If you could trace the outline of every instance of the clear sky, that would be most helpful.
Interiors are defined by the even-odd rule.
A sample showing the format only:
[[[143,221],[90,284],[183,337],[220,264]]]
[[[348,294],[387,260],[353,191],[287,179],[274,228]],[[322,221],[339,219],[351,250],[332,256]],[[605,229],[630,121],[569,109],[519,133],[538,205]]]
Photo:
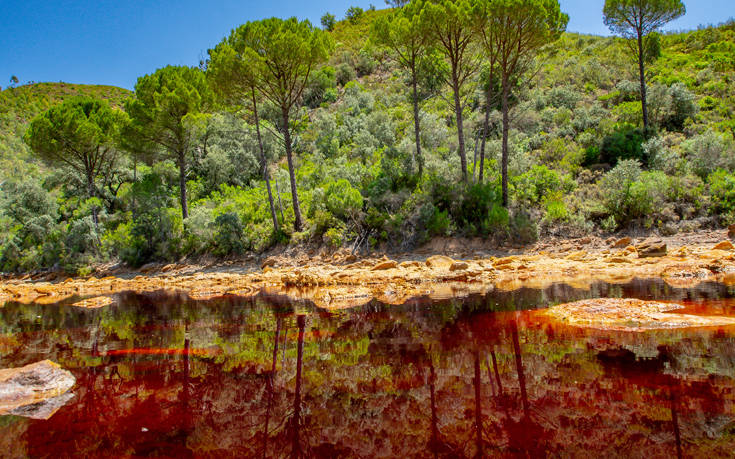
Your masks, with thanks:
[[[341,19],[350,5],[368,8],[371,2],[366,0],[126,0],[0,0],[0,86],[5,87],[13,74],[22,82],[61,81],[72,83],[108,84],[132,89],[138,76],[148,73],[168,64],[194,65],[234,27],[247,21],[273,16],[306,18],[318,25],[321,15],[328,11]],[[692,29],[701,24],[720,23],[735,15],[734,0],[685,0],[688,11],[687,16],[670,24],[667,29]],[[600,17],[604,0],[561,0],[562,9],[570,15],[569,31],[599,34],[609,34]],[[383,0],[372,0],[379,9],[385,6]]]

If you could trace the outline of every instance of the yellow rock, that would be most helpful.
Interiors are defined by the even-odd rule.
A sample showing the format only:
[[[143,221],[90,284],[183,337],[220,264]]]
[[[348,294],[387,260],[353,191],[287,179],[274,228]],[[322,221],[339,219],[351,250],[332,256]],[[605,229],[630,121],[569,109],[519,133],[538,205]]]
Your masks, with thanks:
[[[440,255],[430,256],[426,261],[426,265],[431,268],[449,268],[455,261],[451,258],[446,256]]]
[[[726,240],[719,243],[713,247],[713,250],[732,250],[735,248],[732,243],[732,242]]]

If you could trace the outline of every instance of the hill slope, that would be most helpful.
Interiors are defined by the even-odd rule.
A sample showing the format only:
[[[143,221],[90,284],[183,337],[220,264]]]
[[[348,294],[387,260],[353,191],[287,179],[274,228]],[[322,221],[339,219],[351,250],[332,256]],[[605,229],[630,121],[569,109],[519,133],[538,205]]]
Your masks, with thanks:
[[[68,98],[80,95],[92,96],[108,100],[114,106],[122,106],[123,101],[133,93],[129,90],[112,86],[71,84],[67,83],[38,83],[0,90],[0,161],[2,168],[1,176],[23,168],[23,162],[33,162],[28,148],[22,139],[30,121],[37,115]]]

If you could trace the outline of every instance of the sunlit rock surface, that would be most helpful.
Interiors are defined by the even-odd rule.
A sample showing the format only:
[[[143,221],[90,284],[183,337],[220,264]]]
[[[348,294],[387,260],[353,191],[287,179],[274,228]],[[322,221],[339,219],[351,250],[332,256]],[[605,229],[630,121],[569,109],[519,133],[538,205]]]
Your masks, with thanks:
[[[74,395],[67,392],[75,383],[75,377],[68,371],[63,369],[57,364],[49,360],[45,360],[21,367],[0,370],[0,415],[10,414],[38,419],[48,419]]]
[[[441,299],[487,293],[494,290],[514,290],[522,287],[541,288],[559,282],[582,283],[597,280],[614,283],[626,283],[635,278],[648,279],[663,278],[670,286],[689,287],[709,281],[735,285],[735,254],[730,244],[699,243],[699,245],[668,247],[667,241],[645,241],[634,246],[631,238],[589,244],[571,243],[549,246],[535,252],[501,257],[454,258],[443,255],[424,257],[412,253],[403,256],[359,259],[347,251],[309,256],[302,254],[267,258],[261,265],[205,267],[170,265],[147,269],[146,275],[129,275],[69,279],[59,282],[35,282],[25,279],[0,281],[0,305],[5,301],[42,304],[73,304],[84,308],[105,307],[113,303],[115,294],[127,291],[142,293],[158,291],[181,292],[196,300],[205,300],[228,296],[252,297],[263,291],[300,300],[310,300],[324,308],[337,309],[359,306],[376,300],[397,306],[418,298]]]
[[[686,308],[680,304],[645,301],[637,299],[598,298],[559,305],[549,309],[546,314],[560,321],[576,326],[608,330],[633,331],[642,331],[681,328],[735,326],[735,318],[715,316],[705,316],[676,313],[672,312]]]

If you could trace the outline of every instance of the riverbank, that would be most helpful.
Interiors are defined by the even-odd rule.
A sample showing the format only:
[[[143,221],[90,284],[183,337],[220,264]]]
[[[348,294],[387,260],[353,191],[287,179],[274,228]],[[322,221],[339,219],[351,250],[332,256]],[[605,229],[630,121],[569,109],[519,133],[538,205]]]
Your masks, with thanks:
[[[181,265],[149,266],[141,271],[110,270],[102,275],[58,280],[8,279],[0,282],[0,302],[9,301],[50,304],[65,302],[85,307],[99,307],[112,304],[116,293],[127,291],[143,293],[162,290],[183,292],[196,301],[228,295],[251,296],[264,292],[312,302],[319,307],[332,310],[356,306],[375,300],[388,304],[401,304],[414,298],[443,299],[486,293],[495,289],[514,290],[523,287],[541,288],[560,281],[583,287],[596,280],[617,283],[628,282],[634,278],[661,278],[671,285],[681,287],[708,281],[735,284],[735,251],[726,231],[703,231],[666,238],[587,238],[563,240],[546,240],[529,247],[490,252],[470,241],[439,240],[414,253],[360,258],[345,250],[332,253],[287,252],[260,260],[203,265]]]

